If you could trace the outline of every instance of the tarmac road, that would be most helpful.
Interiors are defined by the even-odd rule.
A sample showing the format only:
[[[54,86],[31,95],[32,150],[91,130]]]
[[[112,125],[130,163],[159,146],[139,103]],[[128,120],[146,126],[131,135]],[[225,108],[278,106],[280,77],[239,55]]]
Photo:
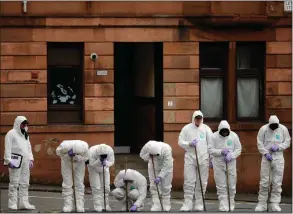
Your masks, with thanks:
[[[47,213],[58,213],[62,212],[63,200],[61,193],[48,192],[30,191],[30,199],[31,203],[35,205],[38,211],[42,213],[46,212]],[[234,212],[238,213],[241,212],[250,213],[254,213],[254,209],[257,203],[252,203],[237,201],[236,206]],[[7,190],[1,189],[1,213],[6,212],[5,213],[9,212],[7,205]],[[208,200],[207,199],[206,204],[207,212],[211,213],[218,212],[218,201]],[[121,211],[126,206],[123,206],[110,195],[110,204],[113,212]],[[93,207],[93,203],[91,195],[85,195],[85,212],[94,212]],[[179,212],[180,208],[182,204],[183,200],[176,199],[172,199],[172,208],[171,212]],[[292,204],[281,204],[282,213],[292,213]],[[145,203],[144,212],[149,212],[151,205],[151,199],[147,198]]]

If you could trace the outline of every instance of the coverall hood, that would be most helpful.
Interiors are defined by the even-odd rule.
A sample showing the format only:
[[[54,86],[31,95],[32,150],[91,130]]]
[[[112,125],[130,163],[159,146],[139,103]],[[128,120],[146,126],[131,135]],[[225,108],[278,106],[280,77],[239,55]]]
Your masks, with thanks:
[[[195,121],[194,123],[195,117],[200,116],[202,117],[202,120],[201,125],[203,122],[203,113],[199,110],[198,110],[194,112],[192,118],[192,124],[195,125]]]
[[[226,120],[222,120],[219,125],[218,127],[218,131],[220,131],[222,129],[229,129],[227,130],[232,131],[230,129],[230,125],[229,124]]]
[[[98,155],[108,155],[109,151],[109,146],[105,144],[100,144],[99,147],[98,152],[97,150]]]
[[[152,143],[150,143],[149,154],[153,155],[157,155],[157,154],[161,155],[162,146],[161,142],[153,141],[148,141]]]
[[[277,116],[275,115],[271,115],[273,116],[270,116],[269,120],[269,124],[279,124],[279,120]]]
[[[14,122],[14,126],[13,127],[17,132],[21,132],[20,125],[23,121],[27,120],[27,118],[23,116],[17,116]]]

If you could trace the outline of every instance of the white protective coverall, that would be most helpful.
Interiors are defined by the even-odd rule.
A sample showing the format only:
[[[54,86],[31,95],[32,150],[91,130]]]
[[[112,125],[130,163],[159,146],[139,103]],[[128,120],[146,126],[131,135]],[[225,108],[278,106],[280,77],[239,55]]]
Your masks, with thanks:
[[[105,176],[105,187],[106,207],[106,211],[111,211],[108,198],[110,190],[110,175],[109,168],[113,165],[115,160],[114,157],[114,153],[113,149],[109,146],[105,144],[99,144],[101,145],[96,145],[91,147],[89,150],[89,162],[88,166],[89,178],[92,191],[94,206],[95,211],[100,212],[104,209],[105,209],[104,204],[104,185],[103,181],[104,177]],[[103,172],[103,168],[102,163],[100,159],[102,155],[107,155],[107,158],[105,159],[106,165],[104,168],[105,175],[104,175]]]
[[[236,168],[236,159],[241,153],[242,147],[238,135],[234,132],[230,130],[230,126],[227,121],[224,120],[220,122],[218,127],[218,131],[213,134],[213,140],[209,143],[208,148],[209,153],[213,156],[213,163],[214,177],[217,189],[217,193],[220,204],[219,205],[219,211],[229,211],[229,207],[228,196],[227,192],[226,165],[228,167],[229,183],[230,199],[231,211],[233,211],[235,207],[235,202],[234,200],[236,192],[237,175]],[[226,147],[232,155],[232,160],[226,164],[224,157],[221,153]],[[229,129],[230,133],[228,136],[224,137],[218,133],[222,129]]]
[[[147,195],[147,181],[145,177],[137,171],[131,169],[127,169],[125,175],[125,170],[121,170],[117,175],[114,180],[114,184],[116,188],[112,191],[113,196],[123,204],[127,203],[126,202],[126,186],[124,180],[133,181],[127,183],[128,201],[131,203],[128,205],[136,205],[137,207],[137,211],[142,211],[144,207],[144,201]],[[122,210],[125,211],[125,207],[122,207]]]
[[[205,124],[201,123],[199,127],[195,126],[194,120],[196,116],[203,116],[202,111],[194,111],[192,118],[192,122],[184,126],[180,133],[178,142],[179,146],[185,149],[184,168],[184,187],[183,185],[185,202],[179,211],[192,211],[192,206],[194,194],[196,201],[194,209],[197,211],[203,211],[203,204],[201,191],[199,179],[198,175],[196,158],[195,153],[195,148],[188,145],[195,139],[199,142],[196,147],[197,151],[198,158],[202,184],[204,195],[207,187],[209,172],[209,165],[208,142],[212,140],[213,133],[211,129]]]
[[[163,142],[155,141],[150,141],[143,146],[142,150],[141,148],[140,156],[144,161],[148,162],[148,172],[150,183],[150,192],[152,196],[152,206],[151,211],[162,211],[162,210],[158,194],[154,180],[159,177],[161,178],[161,182],[158,185],[159,190],[162,197],[162,203],[164,211],[169,211],[171,208],[170,197],[172,185],[173,173],[173,165],[172,148],[167,144]],[[153,164],[152,159],[150,155],[153,155],[154,167],[153,168]],[[155,166],[155,176],[154,173],[154,168]]]
[[[72,185],[73,187],[72,168],[72,162],[71,158],[68,154],[68,151],[72,149],[76,155],[72,158],[73,160],[73,166],[75,187],[76,201],[76,208],[77,212],[84,212],[84,183],[85,167],[85,163],[88,159],[88,145],[86,142],[79,140],[65,140],[57,147],[56,151],[57,155],[61,157],[61,171],[63,180],[62,187],[62,193],[64,197],[64,203],[63,212],[71,212],[73,208],[72,200],[73,198],[73,192]]]
[[[272,184],[271,195],[270,199],[272,211],[281,211],[279,204],[281,200],[282,185],[284,169],[284,160],[283,151],[290,147],[290,142],[291,138],[289,134],[288,129],[283,125],[279,123],[279,119],[275,116],[271,116],[269,119],[269,123],[261,127],[258,133],[257,138],[257,145],[258,149],[262,156],[261,164],[260,181],[260,185],[258,201],[259,201],[255,211],[265,211],[267,208],[268,188],[269,176],[269,171],[271,166],[271,180]],[[270,152],[271,145],[277,145],[279,148],[279,150],[275,152]],[[279,127],[273,131],[268,126],[275,123],[279,124]],[[269,162],[264,155],[268,153],[271,153],[273,160]]]
[[[5,139],[4,165],[8,165],[12,159],[12,153],[17,154],[22,156],[22,160],[20,168],[12,168],[14,169],[9,168],[9,181],[10,179],[8,194],[8,208],[13,210],[22,209],[35,209],[35,207],[29,203],[28,194],[30,175],[29,163],[34,160],[33,156],[30,141],[28,136],[27,141],[22,133],[20,128],[20,124],[26,120],[26,117],[22,116],[17,116],[14,123],[14,127],[6,134]],[[18,200],[17,189],[19,186],[19,196],[20,200],[19,202],[19,206],[17,209]]]

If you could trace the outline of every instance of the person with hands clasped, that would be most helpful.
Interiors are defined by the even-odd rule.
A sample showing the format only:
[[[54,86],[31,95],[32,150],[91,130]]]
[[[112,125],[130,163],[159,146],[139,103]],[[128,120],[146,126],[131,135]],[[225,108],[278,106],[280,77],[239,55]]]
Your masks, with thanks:
[[[279,123],[279,119],[275,115],[271,115],[269,119],[269,123],[261,127],[258,133],[257,138],[257,145],[258,149],[262,156],[261,164],[260,179],[260,183],[258,201],[255,211],[261,212],[266,210],[267,208],[268,191],[270,178],[269,177],[271,171],[272,179],[272,187],[270,200],[271,204],[271,208],[273,212],[280,212],[281,210],[279,204],[281,200],[282,185],[284,169],[284,160],[283,151],[290,147],[290,142],[291,138],[288,130],[285,126]]]
[[[151,211],[170,211],[171,207],[170,199],[171,195],[172,182],[173,176],[173,165],[172,148],[167,144],[163,142],[155,141],[148,141],[141,150],[140,156],[144,161],[148,162],[148,172],[150,183],[150,190],[152,197],[152,204]]]
[[[230,205],[230,210],[233,211],[235,207],[235,203],[234,198],[235,198],[237,178],[236,167],[236,159],[240,156],[242,148],[238,135],[234,132],[230,130],[230,126],[226,120],[222,120],[218,127],[218,131],[213,134],[213,140],[209,143],[208,148],[209,153],[213,156],[213,163],[214,177],[217,189],[217,193],[219,201],[219,211],[229,211],[229,203]],[[229,182],[228,184],[230,196],[230,204],[228,200],[227,181],[226,173],[228,173]]]
[[[14,122],[13,128],[6,134],[5,139],[4,164],[9,167],[9,177],[8,200],[8,208],[12,210],[24,209],[29,210],[34,210],[36,206],[34,206],[29,203],[28,192],[30,177],[30,171],[33,167],[34,160],[33,156],[29,137],[28,132],[28,122],[25,116],[17,116]],[[19,186],[19,208],[18,205],[18,195],[17,190]]]
[[[110,189],[110,173],[109,168],[115,163],[114,153],[113,149],[109,146],[105,144],[101,144],[93,146],[89,149],[89,159],[88,166],[89,178],[92,191],[94,207],[94,211],[100,212],[104,209],[107,211],[111,211],[109,204],[109,198],[108,200]],[[106,203],[106,209],[104,203],[104,199]],[[104,188],[105,190],[105,199],[104,196]],[[103,182],[105,178],[105,183]]]
[[[203,191],[203,196],[205,193],[208,181],[209,171],[209,165],[212,169],[212,163],[209,159],[208,148],[208,142],[211,141],[213,133],[209,127],[203,123],[203,115],[201,111],[195,111],[193,114],[191,123],[184,126],[179,135],[178,143],[181,148],[185,149],[184,166],[184,201],[183,205],[179,211],[193,211],[193,201],[194,195],[196,200],[195,203],[194,210],[199,211],[203,211],[204,208],[203,203],[199,179],[199,174],[197,170],[197,164],[195,150],[196,147],[198,159]]]
[[[88,145],[86,142],[79,140],[65,140],[58,146],[56,150],[56,154],[61,157],[61,172],[63,180],[62,187],[62,193],[64,197],[64,203],[63,212],[71,212],[73,209],[73,205],[72,201],[73,197],[73,191],[75,191],[76,198],[74,198],[77,212],[84,212],[84,185],[85,167],[85,163],[88,159]],[[56,139],[57,143],[60,140]],[[74,175],[74,177],[71,176]]]
[[[126,173],[124,169],[120,171],[115,178],[114,183],[115,187],[116,187],[112,192],[113,196],[124,205],[126,202],[126,191],[128,194],[128,198],[131,205],[130,209],[128,210],[131,212],[142,211],[144,207],[144,201],[147,195],[147,181],[145,177],[137,171],[132,169],[128,169],[127,168]],[[127,192],[126,189],[126,182],[127,184]],[[122,211],[125,211],[124,207]]]

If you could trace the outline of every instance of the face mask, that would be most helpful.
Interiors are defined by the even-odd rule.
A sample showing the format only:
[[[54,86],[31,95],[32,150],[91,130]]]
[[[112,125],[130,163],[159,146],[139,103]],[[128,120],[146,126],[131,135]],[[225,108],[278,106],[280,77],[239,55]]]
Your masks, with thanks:
[[[278,128],[279,125],[276,123],[272,124],[270,124],[269,127],[270,129],[274,131],[274,130]]]
[[[221,136],[225,137],[229,135],[230,133],[229,129],[221,129],[219,133]]]
[[[100,159],[103,160],[107,159],[107,154],[102,154],[101,156],[100,154]]]
[[[24,129],[27,133],[28,131],[28,127],[26,127],[28,126],[24,127]]]

